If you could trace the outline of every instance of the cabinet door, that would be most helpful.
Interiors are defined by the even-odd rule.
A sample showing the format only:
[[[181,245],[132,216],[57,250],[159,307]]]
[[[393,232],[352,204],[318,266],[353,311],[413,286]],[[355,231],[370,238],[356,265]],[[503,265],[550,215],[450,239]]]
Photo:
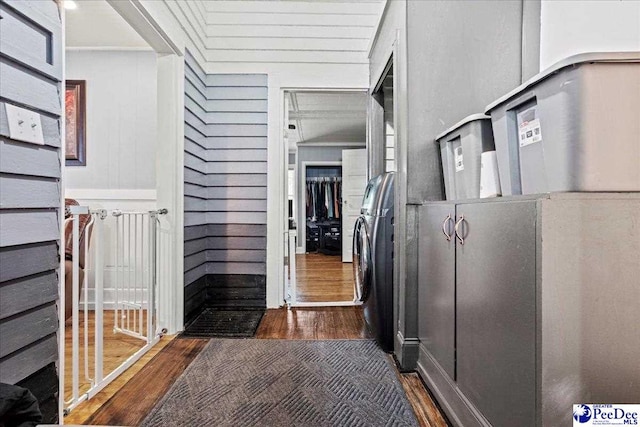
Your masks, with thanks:
[[[423,206],[420,211],[418,265],[419,269],[419,337],[421,342],[429,351],[451,378],[455,380],[455,245],[453,233],[453,229],[455,214],[455,204],[433,204]],[[451,236],[448,241],[445,232]]]
[[[465,217],[460,232],[464,237],[464,244],[458,242],[456,251],[457,365],[457,381],[460,388],[494,426],[526,426],[535,424],[535,363],[536,201],[463,204],[457,206],[457,218]]]

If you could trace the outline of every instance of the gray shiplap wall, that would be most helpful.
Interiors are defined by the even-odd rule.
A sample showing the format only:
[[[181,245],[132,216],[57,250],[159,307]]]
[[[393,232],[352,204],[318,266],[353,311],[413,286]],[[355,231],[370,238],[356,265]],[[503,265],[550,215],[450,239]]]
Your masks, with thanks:
[[[185,66],[185,135],[184,172],[185,240],[185,287],[196,287],[186,291],[186,313],[200,304],[206,284],[202,279],[209,275],[266,275],[267,147],[267,76],[254,74],[207,74],[187,51]]]
[[[56,375],[49,365],[57,359],[57,312],[59,251],[60,179],[61,172],[60,155],[61,138],[59,121],[61,113],[60,93],[62,73],[61,52],[62,46],[60,13],[55,1],[22,1],[2,0],[0,6],[0,135],[0,382],[15,384],[44,371],[47,376]],[[40,113],[44,136],[44,145],[35,145],[11,139],[6,111],[8,103]],[[52,396],[38,396],[41,402],[53,399]],[[36,382],[50,381],[40,377]]]

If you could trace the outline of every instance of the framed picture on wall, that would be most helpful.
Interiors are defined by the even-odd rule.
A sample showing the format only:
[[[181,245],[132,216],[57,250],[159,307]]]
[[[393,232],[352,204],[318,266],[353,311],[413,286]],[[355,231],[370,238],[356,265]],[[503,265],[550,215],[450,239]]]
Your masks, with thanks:
[[[86,133],[85,129],[86,121],[86,81],[82,80],[67,80],[65,94],[65,162],[66,166],[86,166]]]

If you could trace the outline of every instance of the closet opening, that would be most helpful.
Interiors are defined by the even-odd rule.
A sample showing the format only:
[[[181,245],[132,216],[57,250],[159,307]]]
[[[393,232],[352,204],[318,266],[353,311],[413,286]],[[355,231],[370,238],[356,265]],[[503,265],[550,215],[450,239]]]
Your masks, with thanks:
[[[367,164],[366,145],[366,108],[367,96],[365,91],[302,90],[285,92],[285,140],[288,147],[287,201],[288,227],[285,266],[286,285],[285,298],[289,306],[325,306],[354,304],[354,284],[352,264],[352,244],[354,224],[359,212],[366,183]]]

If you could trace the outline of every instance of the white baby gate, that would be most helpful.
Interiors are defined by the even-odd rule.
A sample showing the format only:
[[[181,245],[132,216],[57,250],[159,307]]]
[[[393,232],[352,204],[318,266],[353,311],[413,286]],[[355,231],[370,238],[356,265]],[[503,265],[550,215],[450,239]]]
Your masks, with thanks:
[[[157,306],[159,258],[165,251],[158,242],[167,240],[162,238],[168,231],[166,227],[161,227],[160,216],[167,213],[166,209],[144,212],[123,212],[119,210],[108,211],[103,209],[92,210],[85,206],[68,206],[70,216],[64,223],[72,222],[72,299],[71,334],[71,393],[64,389],[65,360],[61,357],[60,372],[62,397],[65,416],[81,402],[94,396],[133,364],[158,342],[164,330],[158,327]],[[104,308],[112,309],[114,314],[113,333],[126,335],[140,340],[143,346],[104,376]],[[91,215],[90,220],[84,229],[84,248],[80,248],[80,215]],[[94,310],[94,343],[89,342],[89,312]],[[80,249],[85,253],[85,275],[80,283]],[[84,379],[82,390],[80,384],[80,362],[82,358]],[[80,341],[80,318],[83,314],[83,341]],[[105,289],[105,272],[107,276],[108,289]],[[93,359],[93,370],[90,369],[90,359]]]

